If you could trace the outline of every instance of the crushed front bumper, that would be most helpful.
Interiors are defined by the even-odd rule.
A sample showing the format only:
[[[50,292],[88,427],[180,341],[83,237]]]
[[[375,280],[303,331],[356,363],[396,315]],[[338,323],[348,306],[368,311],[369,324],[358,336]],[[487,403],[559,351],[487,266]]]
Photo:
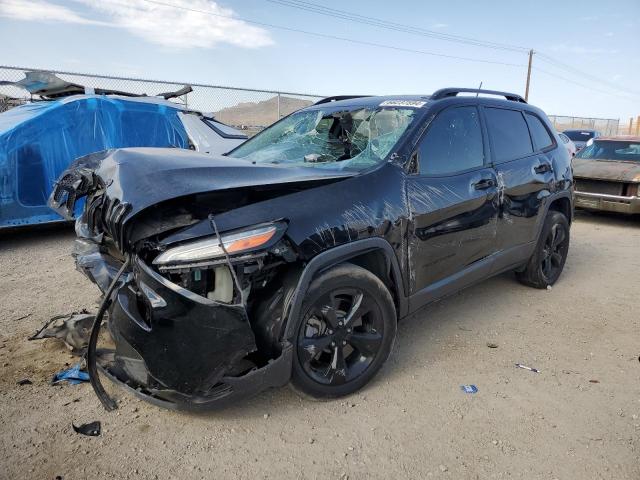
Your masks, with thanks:
[[[624,196],[587,192],[575,191],[575,207],[585,209],[607,211],[628,214],[640,214],[640,197],[636,196]]]
[[[292,347],[284,344],[281,356],[260,367],[247,358],[256,348],[254,335],[244,305],[226,304],[205,298],[167,280],[136,257],[131,270],[125,272],[109,307],[108,328],[115,343],[115,350],[100,352],[98,364],[102,371],[110,378],[143,399],[166,408],[193,410],[221,407],[270,387],[282,386],[288,382],[291,374]],[[85,239],[79,239],[76,256],[77,266],[104,291],[103,285],[109,284],[117,272],[118,265],[114,258],[100,252],[97,245]]]

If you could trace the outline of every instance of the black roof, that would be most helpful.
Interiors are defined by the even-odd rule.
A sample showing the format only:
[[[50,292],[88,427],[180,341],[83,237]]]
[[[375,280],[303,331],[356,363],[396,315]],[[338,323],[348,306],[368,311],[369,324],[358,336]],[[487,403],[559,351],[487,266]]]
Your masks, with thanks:
[[[468,88],[443,88],[429,95],[422,94],[408,95],[392,95],[378,96],[356,95],[350,95],[327,97],[317,102],[312,106],[307,108],[312,108],[316,106],[329,105],[355,107],[372,107],[380,105],[383,101],[396,101],[423,102],[427,103],[456,97],[460,93],[472,93],[504,97],[504,101],[516,102],[522,104],[528,103],[519,95],[512,93],[499,91]]]
[[[396,100],[401,101],[420,101],[425,102],[430,99],[430,95],[396,95],[374,96],[354,96],[342,96],[328,97],[317,102],[308,108],[318,107],[330,105],[355,107],[360,106],[364,107],[371,106],[377,106],[384,101],[392,101]]]

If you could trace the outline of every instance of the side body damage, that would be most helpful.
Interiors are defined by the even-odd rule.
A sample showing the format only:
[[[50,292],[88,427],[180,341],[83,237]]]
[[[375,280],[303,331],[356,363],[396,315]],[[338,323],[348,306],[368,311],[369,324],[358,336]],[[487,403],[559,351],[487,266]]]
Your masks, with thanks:
[[[482,122],[476,167],[459,172],[436,174],[424,173],[423,144],[432,122],[453,109],[465,107],[479,126],[483,107],[504,107],[505,101],[443,95],[437,102],[425,97],[394,99],[379,97],[356,98],[310,107],[286,118],[237,149],[245,151],[263,143],[251,156],[214,157],[186,151],[141,148],[107,151],[83,157],[59,178],[49,204],[62,215],[71,216],[77,200],[85,198],[85,209],[76,222],[77,239],[73,250],[77,266],[106,294],[103,306],[116,350],[97,351],[100,367],[110,378],[148,400],[169,408],[205,409],[290,381],[296,349],[296,333],[305,303],[305,293],[314,279],[335,265],[346,263],[371,272],[389,292],[399,319],[426,304],[491,275],[527,264],[549,210],[561,211],[571,222],[572,211],[570,159],[555,139],[552,148],[540,149],[508,164],[494,165],[491,138]],[[276,161],[260,161],[277,146]],[[536,108],[519,104],[519,108],[545,118]],[[273,131],[284,132],[280,143],[269,138]],[[322,134],[330,139],[323,144],[317,140]]]

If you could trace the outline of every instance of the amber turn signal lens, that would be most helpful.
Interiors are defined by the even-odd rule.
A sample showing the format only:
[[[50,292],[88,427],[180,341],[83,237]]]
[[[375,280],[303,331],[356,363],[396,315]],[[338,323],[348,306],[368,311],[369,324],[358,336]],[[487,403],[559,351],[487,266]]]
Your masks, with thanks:
[[[260,246],[268,242],[272,238],[275,233],[275,229],[271,230],[261,234],[236,240],[232,242],[227,246],[225,244],[228,253],[238,252],[255,248]]]

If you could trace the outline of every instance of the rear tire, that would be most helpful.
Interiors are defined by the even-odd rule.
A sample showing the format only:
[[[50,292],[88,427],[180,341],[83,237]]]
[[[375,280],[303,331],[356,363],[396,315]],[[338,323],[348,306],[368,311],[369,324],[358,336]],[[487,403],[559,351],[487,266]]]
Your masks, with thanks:
[[[569,247],[570,231],[568,220],[561,212],[550,210],[547,215],[535,250],[523,272],[516,272],[517,279],[524,284],[536,288],[543,289],[555,283],[562,272],[566,259]]]
[[[319,399],[333,398],[348,395],[360,389],[374,377],[389,356],[396,334],[396,311],[391,294],[382,281],[371,272],[358,266],[346,263],[329,269],[312,281],[306,294],[295,335],[292,380],[292,386],[300,393]]]

